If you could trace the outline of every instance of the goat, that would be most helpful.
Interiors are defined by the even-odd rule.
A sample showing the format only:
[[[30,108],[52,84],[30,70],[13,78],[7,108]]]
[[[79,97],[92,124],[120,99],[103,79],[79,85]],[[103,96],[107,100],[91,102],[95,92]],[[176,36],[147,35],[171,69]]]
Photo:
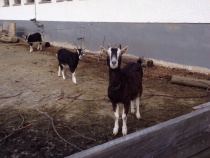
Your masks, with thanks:
[[[130,104],[131,106],[131,113],[135,113],[134,104],[136,105],[136,115],[137,119],[140,119],[140,114],[139,110],[140,98],[142,94],[142,84],[143,72],[141,64],[142,63],[142,59],[138,59],[138,61],[127,64],[124,68],[121,69],[121,58],[123,54],[127,51],[128,47],[121,49],[121,45],[118,49],[118,47],[111,47],[107,50],[103,47],[101,47],[101,52],[106,54],[107,56],[107,63],[109,70],[109,77],[108,96],[112,104],[114,112],[115,118],[115,122],[114,126],[113,133],[115,136],[118,132],[119,126],[119,103],[123,103],[124,104],[123,108],[122,117],[123,123],[122,130],[122,134],[125,135],[127,134],[127,124],[126,126],[127,119],[127,115],[129,110]]]
[[[42,43],[41,45],[42,39],[41,34],[37,32],[38,33],[31,34],[24,36],[22,37],[24,37],[26,42],[30,45],[30,52],[34,51],[33,50],[33,46],[32,48],[33,44],[33,43],[37,42],[38,44],[37,49],[40,50],[38,49],[42,50]]]
[[[75,74],[75,70],[77,67],[79,60],[80,59],[82,59],[83,54],[83,50],[85,49],[79,49],[78,46],[75,53],[64,48],[59,49],[56,55],[58,60],[59,65],[58,72],[58,76],[60,76],[62,71],[62,75],[64,80],[66,79],[65,74],[63,67],[66,66],[68,66],[70,71],[72,74],[72,79],[73,83],[77,83]]]

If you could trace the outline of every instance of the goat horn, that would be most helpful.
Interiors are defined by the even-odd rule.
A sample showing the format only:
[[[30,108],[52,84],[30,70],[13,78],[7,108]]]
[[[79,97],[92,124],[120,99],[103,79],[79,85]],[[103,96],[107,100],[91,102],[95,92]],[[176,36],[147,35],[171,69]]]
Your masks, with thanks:
[[[108,42],[108,48],[112,47],[111,46],[110,42],[109,44]]]
[[[122,49],[121,48],[121,44],[118,44],[118,48]]]
[[[77,45],[74,43],[74,44],[77,48],[78,49],[79,49]]]

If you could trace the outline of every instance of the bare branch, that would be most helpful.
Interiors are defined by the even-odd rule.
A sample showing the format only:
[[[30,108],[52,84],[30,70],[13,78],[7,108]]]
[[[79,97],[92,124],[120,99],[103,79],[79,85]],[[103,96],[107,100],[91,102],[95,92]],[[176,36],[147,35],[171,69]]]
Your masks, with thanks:
[[[57,128],[61,128],[66,127],[67,128],[76,134],[86,139],[95,141],[97,140],[89,137],[87,137],[79,133],[68,126],[59,126],[61,127],[56,126]]]
[[[14,95],[8,96],[6,96],[0,97],[0,99],[5,99],[15,97],[21,95],[22,91]]]
[[[72,98],[73,100],[68,104],[67,104],[58,110],[53,117],[53,120],[57,114],[68,105],[79,98],[82,94],[83,93],[79,94],[79,95]]]
[[[49,119],[54,130],[58,137],[68,144],[72,146],[81,151],[83,149],[81,149],[75,145],[71,143],[66,140],[59,134],[54,125],[54,121],[52,117],[48,114],[45,112],[43,112],[38,109],[36,109],[38,112],[44,115]]]
[[[63,99],[64,95],[64,92],[62,90],[60,96],[59,95],[57,100],[59,100]]]
[[[8,138],[16,132],[26,128],[32,125],[32,123],[29,124],[25,126],[20,127],[14,130],[9,134],[2,139],[0,141],[1,142],[7,139]]]

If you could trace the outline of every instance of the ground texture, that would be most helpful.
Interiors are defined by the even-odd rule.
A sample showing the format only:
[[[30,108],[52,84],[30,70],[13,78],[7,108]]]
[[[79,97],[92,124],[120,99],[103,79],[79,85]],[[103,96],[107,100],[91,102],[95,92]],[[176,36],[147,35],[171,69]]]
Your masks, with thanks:
[[[64,157],[95,146],[117,138],[122,136],[121,128],[116,136],[111,135],[114,124],[114,117],[111,105],[107,97],[108,77],[108,71],[104,57],[98,62],[98,54],[92,54],[86,53],[86,55],[80,62],[76,71],[77,85],[72,82],[70,73],[67,72],[68,79],[64,80],[57,76],[58,65],[55,54],[58,48],[54,47],[47,48],[43,51],[36,51],[29,53],[29,48],[25,45],[0,43],[0,121],[0,157],[28,157],[32,158],[53,157]],[[144,66],[143,89],[143,93],[140,107],[141,119],[137,120],[134,115],[128,114],[128,134],[193,111],[192,107],[206,102],[210,100],[207,91],[204,89],[173,84],[170,83],[172,75],[178,75],[202,79],[210,79],[209,75],[194,73],[185,70],[165,68],[159,66],[155,66],[150,68]]]

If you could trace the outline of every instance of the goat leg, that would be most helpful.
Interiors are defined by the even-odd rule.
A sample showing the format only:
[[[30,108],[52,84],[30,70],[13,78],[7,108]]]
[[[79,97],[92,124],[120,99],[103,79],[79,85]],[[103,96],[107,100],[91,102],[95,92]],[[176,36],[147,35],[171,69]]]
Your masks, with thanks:
[[[139,96],[135,99],[136,109],[136,118],[139,119],[141,118],[140,113],[139,104],[140,106],[140,97]]]
[[[131,113],[134,114],[135,112],[134,105],[134,101],[132,100],[130,101],[131,107]]]
[[[123,108],[122,117],[123,123],[122,128],[122,132],[123,136],[127,135],[127,116],[125,106]]]
[[[118,132],[119,128],[119,105],[118,104],[114,104],[113,107],[115,109],[114,112],[115,118],[115,122],[114,126],[113,133],[115,136]]]
[[[77,84],[75,83],[77,83],[76,80],[75,72],[73,72],[72,75],[72,79],[73,83]]]

